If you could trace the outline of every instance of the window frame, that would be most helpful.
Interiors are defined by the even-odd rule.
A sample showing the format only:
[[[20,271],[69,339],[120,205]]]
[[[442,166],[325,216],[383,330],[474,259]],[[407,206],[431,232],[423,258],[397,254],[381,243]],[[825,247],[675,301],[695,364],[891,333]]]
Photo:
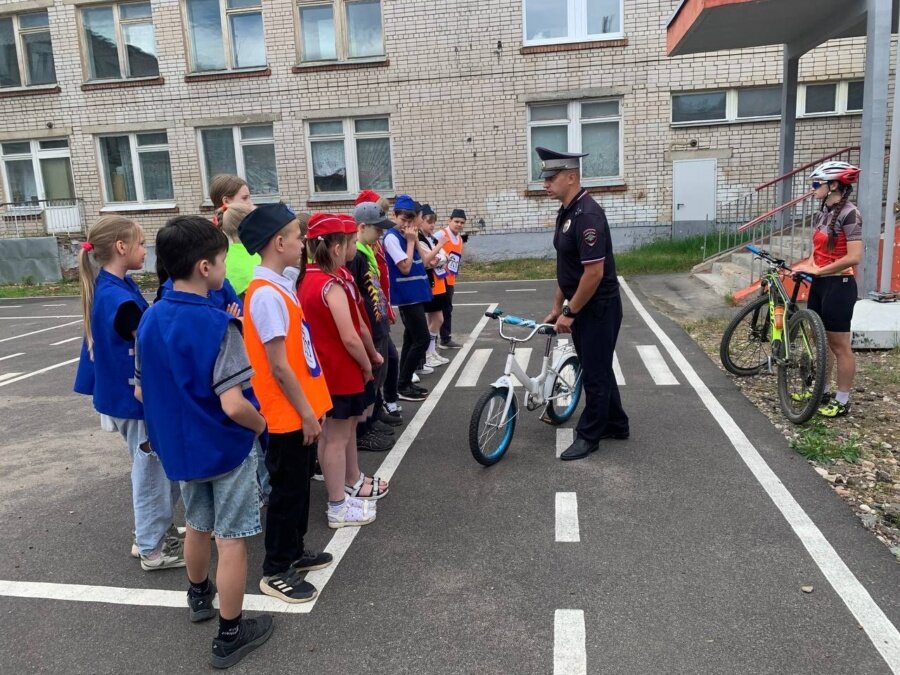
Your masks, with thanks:
[[[83,5],[78,8],[77,19],[79,44],[82,55],[82,62],[83,78],[86,83],[96,83],[130,81],[153,80],[160,77],[158,45],[152,3],[148,0],[125,0],[118,2],[105,2]],[[83,13],[87,10],[108,8],[112,9],[119,69],[119,77],[95,78],[91,77],[91,64]],[[149,23],[153,27],[154,49],[154,55],[157,59],[157,73],[153,75],[131,76],[123,26],[145,24]],[[137,19],[121,19],[121,5],[146,4],[150,6],[150,17]]]
[[[40,163],[40,159],[69,159],[69,170],[74,182],[74,174],[72,169],[71,146],[68,136],[31,139],[11,139],[0,141],[0,173],[2,173],[4,196],[8,203],[7,210],[19,213],[40,213],[47,205],[47,197]],[[37,205],[26,202],[19,204],[13,204],[12,196],[6,164],[7,161],[21,161],[27,159],[31,160],[38,200]],[[25,143],[29,143],[29,154],[20,153],[9,155],[5,154],[2,147],[3,143]],[[68,144],[63,148],[41,149],[40,142],[64,141]],[[73,201],[77,200],[76,196]]]
[[[529,102],[526,107],[527,147],[527,181],[529,190],[543,189],[543,179],[533,180],[531,173],[533,145],[532,138],[532,127],[559,126],[563,119],[531,121],[531,108],[554,105],[566,105],[567,143],[570,152],[581,151],[582,145],[582,123],[589,123],[618,121],[619,125],[618,164],[620,173],[616,176],[594,177],[581,177],[582,186],[587,187],[616,186],[625,184],[624,175],[624,129],[625,125],[624,98],[620,96],[568,100],[553,100]],[[618,115],[594,118],[581,119],[581,106],[586,104],[616,102],[618,106]]]
[[[295,58],[297,67],[311,67],[330,64],[378,62],[383,61],[387,58],[384,24],[384,5],[383,0],[378,0],[380,11],[380,25],[382,40],[382,54],[369,56],[355,57],[350,56],[350,47],[349,22],[347,16],[347,5],[357,4],[364,0],[293,0],[293,10],[295,29],[295,39],[296,51]],[[303,28],[299,10],[304,7],[331,6],[334,25],[336,59],[303,60]]]
[[[137,209],[144,207],[149,209],[172,208],[176,205],[174,190],[174,175],[172,182],[172,197],[159,200],[148,200],[145,196],[142,169],[139,156],[139,152],[158,152],[164,149],[169,155],[169,162],[170,174],[172,169],[170,144],[168,140],[168,129],[160,129],[131,132],[113,132],[97,134],[95,138],[98,166],[101,172],[100,177],[101,181],[103,202],[106,207],[113,207],[117,210]],[[106,179],[108,168],[102,147],[101,138],[118,138],[124,136],[128,138],[137,199],[133,201],[114,201],[109,193]],[[165,144],[148,145],[142,146],[138,144],[138,135],[163,133],[167,134],[167,140]]]
[[[624,0],[618,0],[619,5],[620,27],[619,32],[600,34],[590,34],[586,32],[588,0],[566,0],[568,21],[566,37],[560,38],[534,39],[527,39],[527,4],[530,0],[521,0],[522,32],[522,43],[524,47],[587,42],[599,42],[624,39],[626,35],[625,30],[625,23]]]
[[[392,131],[391,115],[374,114],[342,118],[343,117],[308,119],[304,121],[310,201],[331,201],[355,197],[361,190],[359,182],[359,170],[356,143],[358,139],[387,139],[389,143],[389,153],[391,165],[391,189],[378,191],[383,196],[389,198],[395,195],[394,156],[394,145],[392,141]],[[313,163],[312,144],[318,141],[334,141],[341,139],[344,143],[344,159],[347,171],[347,187],[346,191],[328,192],[318,192],[315,188],[315,179]],[[358,120],[385,119],[388,123],[388,132],[356,132],[355,124]],[[313,136],[310,131],[310,124],[342,122],[342,133]]]
[[[259,0],[259,6],[228,8],[228,0],[219,0],[220,24],[224,60],[226,65],[226,69],[204,70],[198,70],[194,61],[192,40],[190,26],[190,20],[187,7],[189,0],[184,0],[180,3],[182,15],[188,72],[193,75],[238,72],[249,72],[265,70],[269,67],[265,26],[264,9],[264,1]],[[260,13],[263,42],[263,52],[266,60],[263,64],[243,67],[235,67],[235,57],[230,28],[230,17],[235,15]]]
[[[0,91],[13,91],[23,89],[46,88],[53,88],[58,86],[58,76],[56,72],[56,63],[51,29],[50,28],[48,8],[36,10],[28,10],[6,15],[0,15],[0,19],[7,18],[12,20],[14,44],[16,51],[16,61],[19,72],[20,85],[0,87]],[[50,83],[32,84],[28,81],[30,77],[24,41],[23,34],[33,34],[45,32],[50,35],[51,52],[53,55],[54,81]],[[48,26],[39,28],[21,28],[20,17],[45,13],[48,17]]]
[[[234,145],[236,174],[246,181],[246,171],[243,150],[243,146],[256,145],[271,145],[276,149],[274,122],[261,122],[236,125],[219,125],[198,127],[196,131],[204,196],[203,205],[208,206],[212,205],[209,195],[209,185],[212,177],[208,175],[204,141],[202,131],[229,129],[232,131],[232,141]],[[278,172],[276,152],[275,161],[276,181],[278,181],[278,191],[274,193],[251,194],[251,198],[254,203],[274,203],[280,200],[281,183]],[[241,135],[241,128],[264,127],[267,126],[272,128],[272,138],[242,140]]]
[[[810,82],[799,85],[797,95],[797,118],[811,119],[818,118],[851,115],[862,115],[863,109],[852,109],[848,108],[849,87],[850,83],[862,82],[866,81],[855,78],[846,80],[834,81]],[[835,105],[833,110],[815,113],[805,113],[807,86],[836,85],[835,94]]]

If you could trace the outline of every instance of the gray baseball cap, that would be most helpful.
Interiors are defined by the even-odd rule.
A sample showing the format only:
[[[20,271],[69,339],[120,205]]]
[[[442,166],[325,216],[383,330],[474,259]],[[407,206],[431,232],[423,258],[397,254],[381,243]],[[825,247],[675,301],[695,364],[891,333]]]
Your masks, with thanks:
[[[373,202],[365,202],[358,205],[354,208],[353,215],[354,219],[360,224],[371,225],[384,229],[391,229],[395,224],[386,215],[383,209],[377,204]]]

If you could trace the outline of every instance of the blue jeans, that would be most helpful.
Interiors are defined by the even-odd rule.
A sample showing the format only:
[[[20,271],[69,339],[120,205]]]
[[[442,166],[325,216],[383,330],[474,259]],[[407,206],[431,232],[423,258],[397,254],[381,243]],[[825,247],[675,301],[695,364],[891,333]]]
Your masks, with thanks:
[[[186,523],[194,530],[201,532],[214,532],[217,538],[230,539],[250,537],[262,531],[259,512],[257,476],[257,452],[252,450],[239,466],[228,473],[209,478],[180,482],[184,498]],[[257,451],[260,444],[255,441],[254,446]]]
[[[149,555],[161,549],[167,528],[173,523],[173,509],[181,495],[178,483],[169,480],[157,455],[150,448],[145,424],[143,420],[110,418],[116,429],[124,437],[132,459],[132,468],[131,473],[135,536],[136,543],[142,555]]]

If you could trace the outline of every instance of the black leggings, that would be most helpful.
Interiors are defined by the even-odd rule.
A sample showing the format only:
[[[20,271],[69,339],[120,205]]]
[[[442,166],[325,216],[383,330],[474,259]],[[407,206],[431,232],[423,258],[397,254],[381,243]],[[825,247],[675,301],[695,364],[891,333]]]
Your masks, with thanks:
[[[424,357],[430,343],[430,337],[423,303],[399,306],[400,317],[404,325],[403,341],[400,358],[398,385],[401,389],[410,385],[412,381],[412,377],[420,362]]]

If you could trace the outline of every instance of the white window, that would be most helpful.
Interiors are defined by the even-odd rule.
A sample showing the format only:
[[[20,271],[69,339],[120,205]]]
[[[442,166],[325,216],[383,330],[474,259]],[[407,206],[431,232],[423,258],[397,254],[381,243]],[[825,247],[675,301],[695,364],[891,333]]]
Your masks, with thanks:
[[[265,40],[262,13],[262,0],[185,0],[185,13],[191,51],[191,71],[197,72],[260,68],[266,66]]]
[[[2,159],[4,188],[7,201],[17,206],[39,206],[72,204],[75,197],[68,141],[64,139],[47,139],[43,140],[8,141],[0,143],[0,159]]]
[[[624,36],[623,27],[623,0],[522,0],[524,16],[524,45],[534,45],[599,40],[620,38]]]
[[[846,112],[861,112],[863,109],[864,81],[852,81],[847,83],[847,95]]]
[[[56,77],[47,10],[39,12],[0,17],[0,88],[55,84]]]
[[[104,196],[106,204],[140,204],[173,200],[173,192],[169,150],[165,130],[123,135],[102,136],[97,139],[103,175]]]
[[[372,189],[384,193],[392,193],[393,187],[389,119],[385,117],[335,120],[308,121],[308,132],[312,190],[313,195],[354,195],[364,189]]]
[[[535,184],[540,183],[540,161],[535,151],[536,146],[563,152],[582,152],[590,154],[582,160],[582,181],[584,185],[620,184],[622,177],[621,160],[623,148],[621,101],[617,99],[598,100],[563,102],[530,105],[528,109],[529,120],[528,125],[530,169],[529,182]]]
[[[90,6],[81,10],[81,19],[88,80],[123,79],[158,77],[159,71],[150,1],[102,6]]]
[[[252,196],[262,202],[278,195],[278,179],[275,158],[275,150],[272,124],[250,126],[200,129],[200,136],[204,189],[207,194],[211,179],[220,174],[236,174],[247,181]]]
[[[863,81],[839,81],[841,82],[820,83],[801,85],[798,90],[798,116],[831,116],[862,112],[864,85]]]
[[[300,62],[339,61],[382,57],[384,53],[381,0],[301,0],[298,4]]]

